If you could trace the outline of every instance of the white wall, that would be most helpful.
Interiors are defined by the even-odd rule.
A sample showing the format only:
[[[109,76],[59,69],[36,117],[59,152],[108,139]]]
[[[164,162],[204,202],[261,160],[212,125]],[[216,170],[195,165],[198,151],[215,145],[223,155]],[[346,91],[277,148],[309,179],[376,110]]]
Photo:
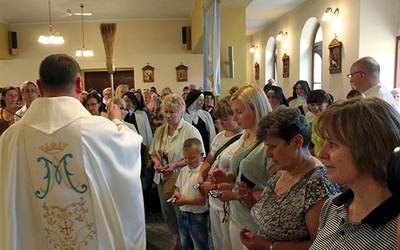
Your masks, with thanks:
[[[116,43],[114,51],[115,68],[133,67],[135,71],[135,87],[143,89],[154,86],[159,90],[166,86],[171,87],[174,92],[181,94],[183,86],[193,83],[199,87],[202,83],[202,55],[192,53],[182,49],[181,34],[181,27],[190,25],[190,20],[164,20],[156,21],[133,21],[117,22]],[[18,55],[9,60],[0,60],[0,86],[12,85],[17,87],[25,80],[36,80],[38,76],[38,70],[41,60],[49,54],[58,53],[65,53],[74,56],[76,50],[82,46],[81,23],[55,23],[52,30],[61,32],[65,40],[65,45],[43,45],[36,42],[41,32],[48,31],[48,24],[26,25],[12,25],[10,30],[18,32]],[[105,68],[105,53],[98,22],[85,22],[85,46],[93,50],[95,55],[91,58],[76,58],[82,69],[96,69]],[[142,68],[148,63],[154,67],[155,83],[143,83]],[[188,67],[188,82],[176,82],[176,68],[181,62]]]
[[[349,82],[346,76],[352,63],[361,57],[368,55],[375,57],[381,65],[381,81],[389,84],[388,88],[392,88],[394,79],[395,43],[398,32],[399,8],[399,0],[343,0],[329,1],[311,0],[304,5],[264,28],[259,32],[252,36],[250,44],[258,45],[260,52],[260,69],[264,68],[265,58],[265,47],[270,36],[276,37],[279,31],[288,32],[290,44],[287,53],[290,57],[290,78],[282,78],[282,58],[284,51],[282,42],[277,42],[278,58],[278,84],[283,88],[285,95],[290,96],[292,92],[291,86],[303,75],[300,71],[300,39],[304,25],[312,17],[317,18],[321,25],[323,33],[323,63],[322,88],[332,94],[336,100],[344,99],[350,88]],[[336,38],[343,43],[342,52],[342,73],[329,74],[329,51],[328,47],[334,36],[331,30],[331,22],[322,22],[321,18],[327,7],[340,9],[340,18],[342,25],[341,31]],[[265,84],[265,70],[260,70],[260,80],[256,82],[261,86]],[[254,79],[254,73],[252,73],[252,79]]]
[[[362,0],[360,6],[361,10],[360,21],[362,25],[360,27],[360,42],[359,57],[370,56],[374,57],[379,62],[381,71],[381,81],[388,89],[392,89],[394,86],[394,73],[395,71],[394,67],[395,59],[396,37],[398,34],[398,10],[399,0],[383,0],[379,1],[369,0]]]

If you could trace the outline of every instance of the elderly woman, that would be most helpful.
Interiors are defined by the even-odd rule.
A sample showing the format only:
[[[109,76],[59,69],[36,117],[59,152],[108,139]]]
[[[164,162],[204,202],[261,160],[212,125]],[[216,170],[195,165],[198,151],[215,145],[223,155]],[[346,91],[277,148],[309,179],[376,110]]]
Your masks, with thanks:
[[[185,140],[191,138],[196,138],[202,141],[201,135],[195,127],[183,120],[183,115],[185,111],[185,103],[181,97],[175,94],[169,94],[164,99],[161,105],[161,107],[166,123],[157,129],[154,135],[154,138],[149,151],[151,158],[154,163],[154,168],[156,172],[154,177],[154,181],[158,186],[159,197],[163,216],[170,232],[173,236],[174,242],[174,249],[179,249],[180,245],[180,241],[177,218],[178,214],[178,207],[166,202],[163,198],[163,190],[164,184],[163,179],[163,175],[167,175],[173,171],[178,171],[187,164],[183,161],[182,149],[182,145]]]
[[[273,85],[266,85],[265,89],[264,91],[267,96],[267,97],[272,109],[274,110],[279,107],[282,106],[289,106],[286,100],[286,98],[281,88],[277,86]]]
[[[266,148],[265,156],[273,160],[277,171],[272,175],[260,199],[255,196],[243,180],[237,184],[238,193],[242,196],[242,200],[250,210],[253,219],[260,227],[257,233],[247,229],[243,229],[240,234],[241,242],[250,249],[308,249],[316,237],[320,210],[326,199],[330,196],[340,192],[338,185],[330,183],[327,178],[326,169],[319,160],[311,156],[308,147],[311,140],[311,134],[309,124],[296,108],[281,108],[272,112],[260,120],[257,131],[257,138],[264,141]]]
[[[233,111],[233,119],[244,132],[242,136],[238,141],[238,146],[230,160],[231,171],[226,173],[219,169],[210,172],[210,179],[218,184],[222,183],[222,190],[219,199],[222,201],[229,201],[231,211],[230,215],[229,230],[231,239],[232,249],[237,250],[243,250],[243,245],[238,236],[242,228],[249,228],[254,231],[258,231],[258,226],[252,219],[248,210],[245,205],[241,203],[240,198],[232,189],[224,189],[225,184],[222,182],[232,183],[239,180],[244,176],[254,184],[253,189],[257,194],[261,194],[269,178],[269,171],[274,163],[271,160],[264,157],[265,153],[265,146],[261,140],[257,139],[256,132],[257,124],[260,119],[272,111],[269,103],[263,90],[258,86],[254,84],[250,84],[241,88],[232,95],[230,104]]]
[[[10,126],[15,122],[14,118],[15,114],[19,108],[17,104],[19,95],[18,91],[15,87],[9,86],[2,89],[2,94],[3,98],[2,101],[1,99],[2,105],[0,106],[5,108],[0,108],[0,135]]]
[[[115,91],[115,97],[118,97],[123,98],[124,94],[128,92],[129,92],[129,85],[120,84],[122,85],[118,85]]]
[[[398,217],[400,210],[400,202],[398,197],[394,196],[388,187],[388,175],[387,166],[392,152],[400,143],[400,116],[393,106],[380,99],[374,98],[356,98],[343,101],[338,101],[326,109],[319,117],[316,130],[325,140],[324,144],[318,156],[323,159],[327,169],[329,180],[345,185],[349,188],[341,194],[326,201],[322,209],[317,237],[310,249],[396,249],[397,241],[396,237]]]

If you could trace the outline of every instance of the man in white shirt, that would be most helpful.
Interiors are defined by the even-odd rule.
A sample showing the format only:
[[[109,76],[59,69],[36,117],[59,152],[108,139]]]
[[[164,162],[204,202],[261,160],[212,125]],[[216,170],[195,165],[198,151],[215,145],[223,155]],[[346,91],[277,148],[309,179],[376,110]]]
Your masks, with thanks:
[[[146,249],[144,208],[140,178],[140,145],[143,138],[128,128],[118,118],[119,107],[115,104],[108,107],[108,119],[100,116],[92,116],[79,101],[82,92],[81,69],[73,57],[61,54],[47,56],[40,65],[39,74],[40,78],[37,82],[42,98],[36,99],[21,120],[9,128],[0,138],[0,192],[3,196],[0,200],[0,249],[14,250],[37,249]]]
[[[364,94],[366,98],[376,97],[382,99],[386,101],[398,111],[400,111],[397,106],[393,97],[389,90],[380,82],[380,66],[378,62],[374,58],[370,57],[364,57],[351,64],[350,72],[347,76],[350,80],[351,87],[360,91]]]
[[[22,108],[17,111],[15,116],[14,117],[15,121],[18,121],[26,112],[34,100],[37,98],[38,94],[38,88],[36,84],[34,82],[30,81],[25,81],[20,85],[21,93],[22,97],[25,102],[25,104]]]

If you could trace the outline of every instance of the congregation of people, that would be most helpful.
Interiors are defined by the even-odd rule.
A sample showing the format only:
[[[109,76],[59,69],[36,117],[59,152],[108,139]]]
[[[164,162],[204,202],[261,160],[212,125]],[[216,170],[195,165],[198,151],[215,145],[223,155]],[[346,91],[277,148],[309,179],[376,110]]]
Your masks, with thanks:
[[[232,87],[226,95],[219,97],[192,84],[183,88],[181,93],[174,93],[167,85],[158,93],[155,87],[141,90],[122,84],[112,88],[82,90],[79,64],[68,55],[51,55],[42,61],[38,82],[24,81],[19,88],[10,86],[2,88],[0,115],[0,158],[8,164],[1,167],[4,183],[0,183],[0,192],[8,194],[0,203],[4,209],[0,222],[2,231],[9,227],[11,232],[0,237],[0,249],[36,249],[57,248],[56,235],[68,236],[68,229],[77,235],[77,241],[65,243],[66,249],[74,249],[76,243],[85,245],[86,249],[146,249],[145,217],[159,207],[171,237],[174,249],[210,249],[210,236],[214,249],[234,250],[251,249],[397,249],[400,232],[398,221],[400,210],[400,164],[392,162],[395,148],[400,146],[400,89],[388,90],[380,81],[380,65],[373,57],[364,57],[354,62],[349,69],[349,91],[345,100],[337,100],[324,89],[311,89],[307,81],[299,80],[293,84],[291,96],[287,98],[278,83],[272,77],[263,88],[255,84],[244,84]],[[49,206],[68,209],[80,206],[79,222],[69,218],[61,220],[50,218]],[[33,170],[42,165],[49,169],[51,165],[63,165],[64,170]],[[29,226],[22,228],[16,226],[29,217]],[[69,167],[69,161],[75,163],[76,167]],[[29,135],[36,136],[31,142]],[[17,182],[24,185],[17,188]]]

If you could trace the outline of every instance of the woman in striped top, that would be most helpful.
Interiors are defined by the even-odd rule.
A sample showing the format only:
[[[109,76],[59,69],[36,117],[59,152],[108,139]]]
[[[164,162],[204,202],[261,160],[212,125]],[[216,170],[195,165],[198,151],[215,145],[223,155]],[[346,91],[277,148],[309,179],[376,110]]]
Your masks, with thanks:
[[[329,180],[345,185],[349,188],[338,196],[328,199],[322,209],[317,237],[310,249],[314,250],[325,249],[396,249],[397,240],[396,236],[398,215],[400,211],[400,200],[388,189],[388,178],[387,163],[394,148],[400,144],[400,117],[397,111],[383,100],[375,98],[356,98],[343,101],[338,101],[326,109],[320,116],[318,120],[316,131],[325,141],[318,156],[323,160],[327,169]]]

